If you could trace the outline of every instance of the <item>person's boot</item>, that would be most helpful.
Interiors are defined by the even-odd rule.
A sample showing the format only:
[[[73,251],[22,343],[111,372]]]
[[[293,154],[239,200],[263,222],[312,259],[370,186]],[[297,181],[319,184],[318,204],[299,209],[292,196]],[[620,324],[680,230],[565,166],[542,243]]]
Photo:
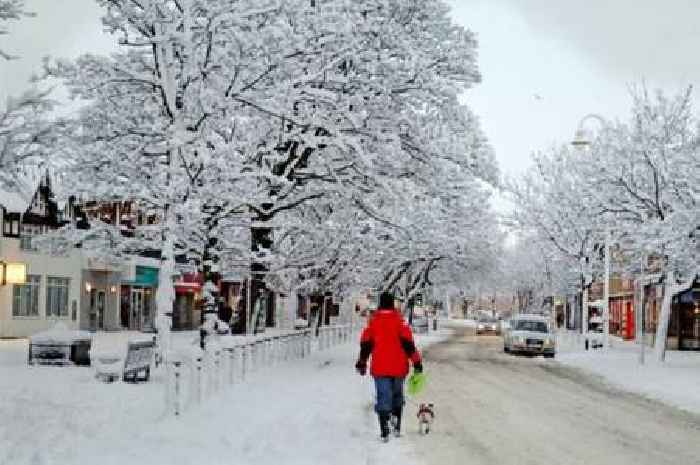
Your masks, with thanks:
[[[390,433],[389,420],[390,422],[390,414],[382,412],[378,414],[379,423],[380,427],[380,433],[382,441],[388,442]]]
[[[393,410],[392,415],[391,421],[394,434],[395,438],[400,436],[401,426],[402,408],[400,407]]]

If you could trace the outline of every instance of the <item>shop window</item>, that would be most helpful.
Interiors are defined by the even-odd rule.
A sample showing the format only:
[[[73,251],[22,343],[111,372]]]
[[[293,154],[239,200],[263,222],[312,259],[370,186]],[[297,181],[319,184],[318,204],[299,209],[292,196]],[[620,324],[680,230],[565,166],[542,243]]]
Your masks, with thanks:
[[[68,317],[69,288],[70,278],[50,277],[47,280],[47,289],[46,312],[47,317]]]
[[[39,307],[38,302],[41,277],[38,275],[27,275],[26,284],[13,285],[13,300],[12,313],[14,317],[39,317]]]

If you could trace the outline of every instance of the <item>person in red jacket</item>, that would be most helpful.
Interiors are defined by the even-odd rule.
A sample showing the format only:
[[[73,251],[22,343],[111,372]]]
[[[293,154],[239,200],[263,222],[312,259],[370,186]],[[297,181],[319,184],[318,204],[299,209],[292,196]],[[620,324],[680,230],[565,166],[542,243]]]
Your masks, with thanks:
[[[400,435],[402,407],[404,403],[403,390],[404,380],[409,371],[409,359],[416,373],[422,372],[422,363],[420,354],[415,346],[411,329],[399,311],[394,308],[394,298],[391,293],[385,292],[380,295],[378,309],[374,312],[362,334],[360,344],[360,354],[355,366],[358,372],[364,376],[367,370],[367,360],[371,356],[370,372],[374,379],[376,391],[376,401],[375,408],[379,421],[381,438],[386,441],[390,432],[389,422],[391,421],[396,436]]]

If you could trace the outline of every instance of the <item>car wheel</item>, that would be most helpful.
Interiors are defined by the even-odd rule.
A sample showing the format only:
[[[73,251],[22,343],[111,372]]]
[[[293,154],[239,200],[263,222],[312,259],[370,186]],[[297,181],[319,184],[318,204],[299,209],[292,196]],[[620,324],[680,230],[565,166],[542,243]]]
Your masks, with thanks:
[[[509,353],[509,351],[508,347],[504,345],[503,351],[506,353]]]
[[[544,354],[544,358],[548,358],[553,359],[555,356],[555,354]]]

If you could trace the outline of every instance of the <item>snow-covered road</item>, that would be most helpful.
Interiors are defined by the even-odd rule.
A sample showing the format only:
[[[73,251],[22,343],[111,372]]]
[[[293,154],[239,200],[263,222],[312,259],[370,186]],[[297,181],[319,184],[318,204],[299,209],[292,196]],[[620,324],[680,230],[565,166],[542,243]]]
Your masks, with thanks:
[[[700,417],[608,386],[600,379],[554,361],[506,355],[502,353],[502,340],[497,337],[475,337],[463,330],[461,335],[449,343],[437,345],[428,352],[426,365],[432,381],[423,397],[436,403],[437,417],[434,435],[422,439],[412,454],[422,463],[431,465],[460,464],[468,465],[487,464],[517,465],[540,464],[594,465],[700,464],[698,441],[700,434]]]

